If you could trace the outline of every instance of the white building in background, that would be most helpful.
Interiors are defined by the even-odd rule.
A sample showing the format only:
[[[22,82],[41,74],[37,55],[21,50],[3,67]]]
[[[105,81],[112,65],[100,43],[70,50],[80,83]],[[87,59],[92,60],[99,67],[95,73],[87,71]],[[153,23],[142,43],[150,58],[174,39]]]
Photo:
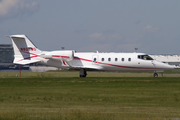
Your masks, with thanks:
[[[178,68],[180,68],[180,55],[150,55],[152,58],[158,61],[162,61],[163,62],[174,66]]]
[[[30,66],[29,69],[30,71],[35,72],[44,72],[52,70],[62,70],[55,67],[43,66]]]

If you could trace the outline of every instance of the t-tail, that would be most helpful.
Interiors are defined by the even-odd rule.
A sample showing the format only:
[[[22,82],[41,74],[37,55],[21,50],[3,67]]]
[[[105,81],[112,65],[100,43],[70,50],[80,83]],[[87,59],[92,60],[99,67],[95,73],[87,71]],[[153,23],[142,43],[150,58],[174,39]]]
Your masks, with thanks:
[[[7,36],[11,38],[13,46],[14,52],[14,59],[13,63],[18,64],[28,64],[38,62],[41,60],[37,58],[41,57],[40,56],[41,51],[24,35],[10,35],[12,36]]]

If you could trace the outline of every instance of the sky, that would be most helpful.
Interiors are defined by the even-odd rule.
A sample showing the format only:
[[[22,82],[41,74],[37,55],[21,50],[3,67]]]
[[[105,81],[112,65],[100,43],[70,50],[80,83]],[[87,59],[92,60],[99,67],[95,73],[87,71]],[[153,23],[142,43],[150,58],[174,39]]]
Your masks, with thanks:
[[[138,48],[137,52],[141,52],[149,54],[180,54],[180,0],[50,0],[0,0],[0,44],[11,44],[11,40],[5,36],[17,34],[25,34],[39,49],[47,51],[60,50],[63,46],[67,50],[75,50],[78,52],[85,52],[89,51],[92,52],[96,51],[103,52],[135,52],[135,48]]]

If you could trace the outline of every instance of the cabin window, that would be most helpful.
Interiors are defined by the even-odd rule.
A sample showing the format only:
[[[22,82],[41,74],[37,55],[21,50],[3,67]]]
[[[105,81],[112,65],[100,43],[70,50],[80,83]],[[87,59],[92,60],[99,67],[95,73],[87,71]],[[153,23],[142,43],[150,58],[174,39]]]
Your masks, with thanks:
[[[122,58],[122,61],[124,61],[124,58]]]
[[[131,58],[128,58],[128,61],[131,61]]]
[[[94,58],[94,61],[96,61],[96,58]]]
[[[111,58],[108,58],[108,61],[111,61]]]
[[[102,58],[101,61],[104,61],[104,58]]]
[[[118,61],[118,58],[115,58],[115,61]]]

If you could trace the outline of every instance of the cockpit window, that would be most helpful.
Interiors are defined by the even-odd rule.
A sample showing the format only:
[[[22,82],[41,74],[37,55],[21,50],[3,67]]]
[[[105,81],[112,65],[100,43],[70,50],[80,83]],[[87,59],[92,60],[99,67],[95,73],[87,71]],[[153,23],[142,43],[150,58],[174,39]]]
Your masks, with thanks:
[[[140,59],[147,60],[153,60],[150,56],[146,55],[138,55],[139,60]]]

